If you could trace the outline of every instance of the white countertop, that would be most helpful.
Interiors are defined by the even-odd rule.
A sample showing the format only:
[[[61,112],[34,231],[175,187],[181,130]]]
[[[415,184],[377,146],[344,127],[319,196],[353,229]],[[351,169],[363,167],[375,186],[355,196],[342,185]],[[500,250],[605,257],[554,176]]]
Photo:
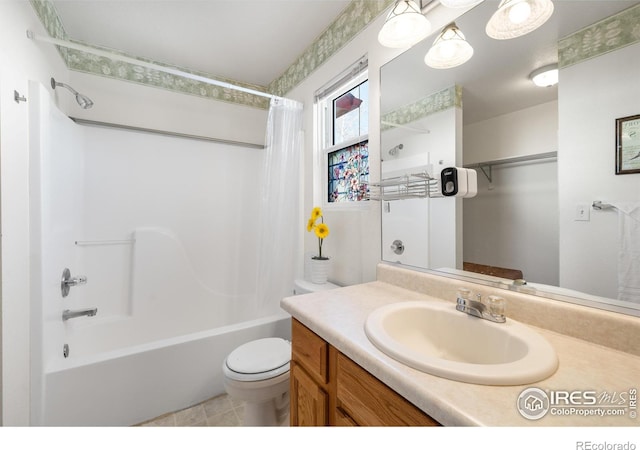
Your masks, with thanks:
[[[531,385],[509,386],[492,386],[468,384],[434,376],[411,368],[387,356],[370,343],[364,332],[364,324],[368,314],[380,306],[401,301],[424,300],[440,302],[445,301],[379,281],[369,283],[327,291],[285,298],[281,303],[282,308],[317,334],[443,425],[518,426],[640,426],[640,421],[628,408],[623,416],[584,416],[571,412],[565,415],[552,415],[551,411],[540,420],[532,421],[521,416],[516,406],[518,397],[526,387],[537,387],[545,391],[595,391],[597,397],[609,395],[617,402],[623,398],[627,407],[630,389],[640,390],[640,357],[564,335],[527,325],[541,334],[554,346],[559,359],[559,368],[551,377]],[[601,410],[610,409],[603,406]]]

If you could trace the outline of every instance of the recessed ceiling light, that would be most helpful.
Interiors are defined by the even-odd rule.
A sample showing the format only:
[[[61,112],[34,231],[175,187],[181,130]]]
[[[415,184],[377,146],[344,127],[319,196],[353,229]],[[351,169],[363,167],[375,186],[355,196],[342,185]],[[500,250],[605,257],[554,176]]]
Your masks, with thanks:
[[[558,83],[559,77],[558,64],[553,64],[551,65],[545,66],[535,70],[528,76],[537,86],[544,87],[549,87],[554,85]]]

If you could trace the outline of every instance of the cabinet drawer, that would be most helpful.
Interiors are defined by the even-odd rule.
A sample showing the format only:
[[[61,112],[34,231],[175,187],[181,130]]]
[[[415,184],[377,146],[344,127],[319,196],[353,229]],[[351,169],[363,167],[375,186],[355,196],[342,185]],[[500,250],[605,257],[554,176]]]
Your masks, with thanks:
[[[439,425],[436,421],[387,386],[344,355],[338,353],[337,360],[337,399],[339,407],[345,410],[348,415],[359,425],[380,426],[404,426],[408,425],[429,426]]]
[[[295,361],[300,364],[313,376],[323,383],[328,383],[328,343],[318,336],[297,320],[292,319],[292,356]]]

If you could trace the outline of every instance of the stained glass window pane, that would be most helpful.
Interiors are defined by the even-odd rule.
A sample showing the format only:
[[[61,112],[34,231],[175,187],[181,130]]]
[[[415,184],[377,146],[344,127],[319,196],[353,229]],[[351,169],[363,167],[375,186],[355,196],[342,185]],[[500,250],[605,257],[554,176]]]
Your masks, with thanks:
[[[359,143],[328,153],[328,202],[333,203],[348,202],[365,200],[366,196],[369,191],[369,164],[368,139]]]

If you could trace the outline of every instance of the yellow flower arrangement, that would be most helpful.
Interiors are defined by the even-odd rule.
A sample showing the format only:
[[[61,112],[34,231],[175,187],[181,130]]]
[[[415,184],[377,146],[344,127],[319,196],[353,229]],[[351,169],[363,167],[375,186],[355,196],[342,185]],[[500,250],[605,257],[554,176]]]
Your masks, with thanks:
[[[319,248],[319,255],[312,258],[316,259],[329,259],[322,256],[322,248],[323,240],[328,236],[330,231],[328,225],[324,223],[324,220],[321,208],[317,207],[314,207],[311,213],[311,216],[307,223],[307,231],[309,232],[313,230],[315,234],[318,238]],[[317,219],[320,219],[322,223],[316,224]]]

